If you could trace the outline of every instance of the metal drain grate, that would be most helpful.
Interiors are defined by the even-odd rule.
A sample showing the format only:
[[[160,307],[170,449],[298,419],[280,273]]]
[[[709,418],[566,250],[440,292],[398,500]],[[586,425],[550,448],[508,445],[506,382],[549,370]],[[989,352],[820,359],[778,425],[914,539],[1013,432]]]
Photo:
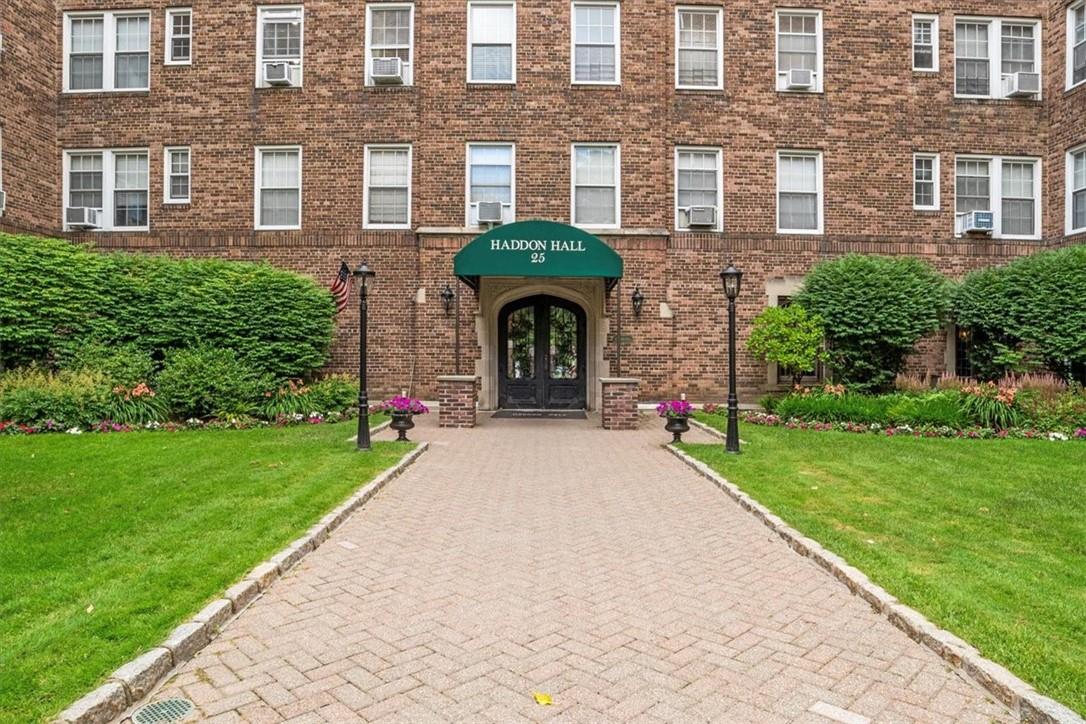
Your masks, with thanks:
[[[173,698],[151,703],[138,709],[131,717],[133,724],[170,724],[184,720],[194,711],[193,703],[185,699]]]

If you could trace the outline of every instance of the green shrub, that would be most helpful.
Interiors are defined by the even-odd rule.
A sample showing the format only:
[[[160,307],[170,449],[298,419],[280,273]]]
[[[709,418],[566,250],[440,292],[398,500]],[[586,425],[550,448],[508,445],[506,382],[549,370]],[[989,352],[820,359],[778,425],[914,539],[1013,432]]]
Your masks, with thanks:
[[[58,428],[87,427],[109,417],[111,400],[110,382],[102,373],[90,371],[51,373],[32,368],[10,371],[0,375],[0,420],[32,425],[51,423]]]
[[[1022,422],[1025,426],[1043,430],[1074,430],[1086,427],[1086,395],[1081,388],[1061,392],[1055,395],[1046,394],[1038,390],[1024,389],[1018,393],[1017,404],[1022,416]]]
[[[112,384],[134,387],[141,383],[149,383],[153,378],[155,366],[149,352],[132,343],[115,346],[111,346],[100,343],[89,343],[72,350],[68,356],[59,362],[62,369],[97,371],[103,373]]]
[[[835,379],[859,390],[881,390],[890,388],[895,377],[903,368],[905,359],[922,337],[940,328],[947,309],[947,283],[933,268],[915,258],[894,258],[851,254],[841,258],[817,264],[807,278],[795,302],[823,319],[828,344],[827,359]]]
[[[1044,252],[1014,261],[1002,267],[982,270],[968,275],[953,293],[953,310],[958,325],[972,331],[972,349],[970,359],[978,375],[985,379],[999,379],[1020,358],[1027,363],[1030,356],[1036,356],[1047,367],[1067,379],[1086,368],[1086,243],[1074,247]]]
[[[326,363],[334,326],[334,304],[328,291],[307,278],[260,263],[214,260],[177,260],[161,256],[97,253],[61,240],[0,234],[0,351],[0,368],[77,359],[87,346],[95,343],[111,347],[132,343],[159,361],[172,351],[203,344],[231,350],[253,368],[281,379],[302,376]]]
[[[780,401],[783,397],[782,395],[770,393],[762,396],[759,400],[759,405],[768,413],[774,413]]]
[[[774,413],[784,419],[796,419],[808,422],[851,422],[867,424],[886,424],[888,420],[888,409],[893,398],[886,396],[876,396],[848,393],[841,395],[817,393],[793,394],[780,400],[777,404]]]
[[[328,376],[309,385],[309,397],[312,411],[316,411],[322,414],[337,413],[348,415],[352,414],[357,410],[358,402],[359,383],[357,378],[341,374]]]
[[[800,305],[791,305],[784,307],[769,307],[754,320],[750,336],[747,343],[748,349],[764,361],[778,364],[782,370],[791,370],[795,386],[800,384],[805,371],[813,370],[825,355],[823,348],[825,332],[821,318],[810,314]]]
[[[921,395],[897,395],[886,411],[890,423],[896,425],[923,426],[943,426],[957,429],[963,427],[965,420],[961,403],[961,394],[954,392],[938,392]]]
[[[179,418],[236,417],[250,414],[255,411],[264,391],[274,386],[270,378],[255,371],[230,349],[202,346],[175,352],[168,357],[157,379],[158,393],[166,402],[172,414]]]

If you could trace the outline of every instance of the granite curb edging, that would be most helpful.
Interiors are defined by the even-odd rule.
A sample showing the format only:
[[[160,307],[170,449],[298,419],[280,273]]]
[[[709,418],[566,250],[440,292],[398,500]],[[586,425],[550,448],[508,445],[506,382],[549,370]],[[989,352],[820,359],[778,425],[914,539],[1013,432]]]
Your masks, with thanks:
[[[226,590],[221,597],[211,602],[189,620],[176,627],[160,645],[126,663],[111,674],[106,682],[75,702],[53,719],[53,724],[107,724],[116,720],[154,691],[157,685],[172,671],[190,659],[213,639],[220,630],[308,554],[316,549],[357,510],[392,480],[398,477],[429,448],[429,442],[421,442],[394,465],[381,473],[306,531],[303,536],[252,569],[243,579]]]
[[[743,508],[759,519],[797,553],[810,559],[870,605],[913,640],[926,646],[946,662],[963,673],[1002,703],[1025,724],[1086,724],[1083,718],[1063,704],[1041,694],[1001,665],[983,657],[976,649],[955,635],[937,626],[917,611],[907,606],[872,581],[862,572],[814,540],[803,535],[735,485],[708,466],[671,445],[665,445],[669,452],[713,483]],[[719,431],[692,420],[692,425],[719,438],[723,438]]]

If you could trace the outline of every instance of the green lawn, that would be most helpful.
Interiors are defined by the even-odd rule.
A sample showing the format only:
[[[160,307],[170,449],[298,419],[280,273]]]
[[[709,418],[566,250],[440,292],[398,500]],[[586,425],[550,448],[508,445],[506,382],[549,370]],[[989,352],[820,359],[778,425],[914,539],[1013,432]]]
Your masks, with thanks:
[[[352,424],[230,431],[202,431],[70,436],[0,437],[0,723],[44,721],[95,686],[116,667],[162,641],[167,633],[264,559],[284,547],[371,478],[400,459],[411,448],[390,442],[376,443],[372,454],[354,451]]]
[[[805,534],[839,554],[900,600],[977,647],[986,656],[1004,665],[1043,692],[1086,715],[1086,443],[1019,440],[970,441],[803,431],[742,425],[742,456],[726,456],[721,445],[685,445],[684,450],[705,462]],[[724,417],[702,415],[700,419],[723,429]]]

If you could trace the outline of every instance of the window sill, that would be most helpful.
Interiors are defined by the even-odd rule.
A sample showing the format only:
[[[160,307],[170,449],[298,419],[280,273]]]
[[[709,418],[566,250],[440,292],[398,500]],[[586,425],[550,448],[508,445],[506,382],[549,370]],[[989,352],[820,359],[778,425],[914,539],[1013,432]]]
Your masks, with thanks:
[[[1007,105],[1021,105],[1026,104],[1039,105],[1043,105],[1043,90],[1041,95],[1035,98],[1021,97],[1023,98],[1012,98],[989,96],[982,96],[954,95],[954,101],[958,102],[983,103],[989,103]]]
[[[621,88],[621,82],[597,82],[575,81],[571,81],[571,88],[575,89],[579,88],[586,89],[596,89],[605,90],[610,89],[617,90]]]
[[[918,214],[925,215],[936,215],[941,213],[941,208],[937,207],[918,207],[914,206],[912,210]]]
[[[1086,87],[1086,81],[1079,81],[1079,82],[1070,86],[1065,88],[1064,93],[1066,94],[1070,94],[1080,90]]]
[[[61,96],[78,97],[106,97],[129,96],[150,96],[150,89],[137,89],[133,90],[125,89],[121,90],[67,90],[62,92]]]
[[[675,86],[675,90],[683,94],[703,93],[708,94],[720,94],[724,92],[724,88],[721,86],[712,87],[704,86]]]
[[[516,85],[516,81],[474,81],[468,80],[466,84],[468,88],[478,88],[483,89],[488,88],[505,89],[514,88]]]
[[[180,207],[190,207],[192,204],[191,198],[190,200],[178,201],[163,201],[163,207],[172,209]]]

